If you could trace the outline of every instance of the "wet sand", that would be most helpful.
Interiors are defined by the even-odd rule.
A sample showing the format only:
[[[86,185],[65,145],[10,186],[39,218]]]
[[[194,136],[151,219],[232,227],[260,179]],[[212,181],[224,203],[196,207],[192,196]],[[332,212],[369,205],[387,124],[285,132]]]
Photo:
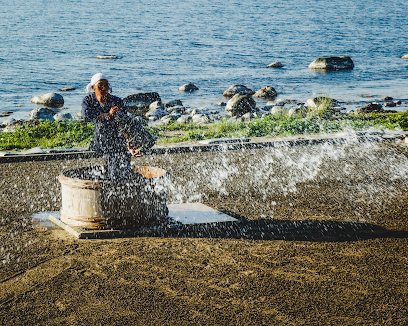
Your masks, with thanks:
[[[35,225],[30,217],[34,212],[58,210],[60,206],[58,175],[62,170],[103,162],[98,160],[53,161],[0,164],[0,259],[0,325],[237,325],[408,325],[408,275],[408,212],[407,177],[404,164],[408,156],[408,148],[383,144],[334,147],[334,151],[317,146],[284,150],[271,149],[223,153],[182,154],[142,157],[136,164],[160,167],[170,171],[174,185],[169,202],[195,199],[238,218],[237,223],[183,227],[145,233],[144,237],[104,240],[77,240],[60,229]],[[315,155],[319,155],[323,160],[307,165]],[[298,166],[302,158],[306,162],[304,166]]]

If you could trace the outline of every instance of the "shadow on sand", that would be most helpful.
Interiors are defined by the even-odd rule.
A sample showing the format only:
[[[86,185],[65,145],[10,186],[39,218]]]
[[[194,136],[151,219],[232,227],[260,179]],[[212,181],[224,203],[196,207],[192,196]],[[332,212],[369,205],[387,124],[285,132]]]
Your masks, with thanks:
[[[298,221],[269,219],[255,220],[250,220],[244,217],[227,211],[222,212],[238,219],[236,222],[228,222],[190,225],[185,225],[152,229],[144,229],[134,230],[133,234],[116,235],[115,237],[172,237],[205,238],[222,238],[256,240],[276,240],[299,241],[328,242],[335,242],[354,241],[379,238],[408,238],[408,231],[392,231],[372,224],[352,222],[325,221]],[[97,238],[105,238],[101,233]]]

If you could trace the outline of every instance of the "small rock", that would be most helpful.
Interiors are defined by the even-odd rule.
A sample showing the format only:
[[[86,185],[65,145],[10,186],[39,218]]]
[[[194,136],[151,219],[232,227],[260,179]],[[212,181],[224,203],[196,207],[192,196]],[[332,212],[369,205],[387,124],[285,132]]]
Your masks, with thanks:
[[[282,114],[286,113],[286,109],[282,106],[275,106],[271,109],[270,114],[275,115],[284,115]]]
[[[80,111],[76,113],[75,116],[81,119],[82,119],[82,111]]]
[[[354,68],[354,64],[351,58],[347,56],[341,56],[337,57],[316,58],[309,66],[309,69],[320,70],[331,71],[346,70],[350,70]]]
[[[2,123],[3,126],[7,126],[16,121],[16,119],[12,118],[8,118],[10,119],[7,119],[4,121]]]
[[[377,103],[370,103],[364,107],[357,109],[356,112],[358,114],[371,113],[376,112],[380,112],[378,113],[384,112],[384,111],[381,105]]]
[[[160,119],[165,116],[169,115],[169,113],[161,108],[162,107],[157,107],[150,109],[145,115],[149,120],[153,120],[154,121]]]
[[[181,106],[182,107],[183,105],[181,100],[176,99],[176,100],[169,101],[169,102],[164,105],[166,106],[164,107],[169,108],[177,106]]]
[[[173,121],[176,121],[176,119],[172,119],[174,118],[170,116],[166,116],[161,119],[160,120],[164,125],[168,125],[169,124]]]
[[[178,122],[182,124],[186,124],[191,122],[192,121],[192,117],[188,115],[185,115],[181,116],[181,117],[177,119],[177,123]]]
[[[389,101],[386,101],[384,104],[385,107],[396,107],[397,104],[393,102]]]
[[[178,119],[180,116],[168,115],[163,117],[159,120],[164,121],[169,119],[170,121],[174,121]]]
[[[306,106],[310,108],[316,108],[320,105],[326,102],[331,102],[332,105],[337,102],[337,101],[328,97],[322,96],[318,96],[320,97],[315,97],[307,100],[306,102]]]
[[[68,87],[60,89],[60,91],[65,91],[63,92],[69,91],[76,90],[76,88],[72,87]]]
[[[235,94],[228,102],[226,108],[227,113],[231,116],[240,116],[244,114],[252,111],[256,107],[256,103],[252,96],[248,95],[243,95]]]
[[[222,118],[222,116],[220,114],[216,113],[217,114],[212,114],[213,121],[214,120],[221,120]]]
[[[236,94],[241,95],[253,95],[254,93],[252,90],[243,85],[234,85],[230,87],[225,91],[224,90],[223,96],[228,97],[232,97],[236,95]],[[228,103],[227,104],[228,106]]]
[[[267,86],[257,91],[253,96],[263,99],[275,99],[278,94],[274,88],[270,86]]]
[[[197,114],[204,114],[205,110],[204,110],[200,108],[194,108],[191,112],[191,114],[190,112],[191,116],[193,116]]]
[[[402,59],[404,59],[408,60],[408,54],[404,55],[403,54]]]
[[[1,113],[0,112],[0,117],[4,117],[9,116],[14,112],[10,111],[5,111]]]
[[[397,100],[393,102],[397,105],[401,105],[402,103],[402,101],[401,100]]]
[[[118,57],[114,55],[97,55],[96,58],[99,59],[118,59]]]
[[[149,106],[149,111],[155,109],[160,109],[164,110],[164,106],[161,101],[154,101],[156,102],[152,102]]]
[[[305,117],[307,114],[308,108],[302,105],[294,108],[289,109],[288,114],[288,116],[298,115],[302,115],[300,116]]]
[[[58,113],[53,116],[54,120],[58,121],[62,121],[71,120],[73,119],[71,114],[69,113],[59,112],[61,113]]]
[[[391,101],[394,99],[391,97],[387,96],[382,98],[384,99],[382,100],[387,101]]]
[[[266,66],[268,68],[282,68],[283,66],[281,62],[275,61],[277,62],[274,62]]]
[[[41,104],[48,107],[57,108],[63,106],[64,102],[64,101],[63,97],[59,94],[55,93],[49,93],[37,96],[36,96],[31,99],[31,102],[37,104]]]
[[[54,116],[55,112],[54,111],[49,109],[50,108],[36,108],[29,113],[30,119],[35,120],[48,120],[53,121],[55,120],[53,116]]]
[[[187,109],[183,106],[172,106],[174,107],[170,107],[166,109],[169,113],[174,113],[183,114],[186,110]]]
[[[205,124],[212,123],[212,121],[209,117],[208,115],[204,114],[197,114],[192,117],[193,122],[197,124]]]
[[[192,92],[198,90],[198,87],[191,83],[186,83],[188,84],[185,84],[178,89],[180,91],[188,92]]]
[[[217,103],[217,106],[219,106],[223,107],[227,105],[228,104],[224,102],[221,102]]]

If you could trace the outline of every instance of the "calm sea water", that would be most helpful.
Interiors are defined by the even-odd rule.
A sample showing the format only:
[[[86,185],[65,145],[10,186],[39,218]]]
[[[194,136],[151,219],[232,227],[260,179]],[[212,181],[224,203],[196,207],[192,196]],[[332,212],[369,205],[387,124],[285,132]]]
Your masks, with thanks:
[[[193,0],[185,1],[165,0],[133,1],[121,0],[89,1],[61,0],[29,0],[23,1],[3,0],[0,9],[1,44],[0,49],[1,84],[0,93],[0,112],[11,109],[14,118],[28,118],[28,112],[37,106],[29,102],[33,96],[50,92],[58,92],[63,95],[68,112],[75,113],[79,111],[85,87],[94,73],[103,72],[109,76],[114,94],[121,97],[138,92],[157,91],[164,101],[180,98],[188,107],[211,106],[224,99],[221,93],[232,84],[243,84],[255,90],[268,85],[275,87],[283,98],[305,100],[314,95],[324,93],[345,101],[360,101],[364,93],[379,98],[386,96],[408,99],[408,60],[402,60],[401,56],[408,53],[407,13],[408,2],[396,0],[383,1],[375,0],[352,1],[348,0],[317,1],[303,0],[269,1]],[[349,55],[355,63],[355,69],[347,72],[321,73],[311,71],[306,67],[318,56]],[[188,95],[178,91],[178,87],[190,81],[201,89]],[[274,61],[281,61],[285,66],[281,69],[271,69],[264,66]],[[99,60],[95,57],[101,54],[117,55],[119,60]],[[76,87],[75,92],[59,92],[60,87]]]

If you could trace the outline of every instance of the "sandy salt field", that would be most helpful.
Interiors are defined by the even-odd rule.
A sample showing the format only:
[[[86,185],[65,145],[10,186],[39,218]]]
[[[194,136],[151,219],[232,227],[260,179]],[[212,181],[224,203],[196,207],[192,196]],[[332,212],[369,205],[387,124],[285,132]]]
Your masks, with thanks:
[[[136,164],[162,167],[172,173],[172,186],[169,202],[198,201],[239,218],[237,223],[188,227],[147,233],[143,237],[106,240],[78,240],[59,229],[35,225],[30,217],[34,212],[58,210],[60,205],[59,186],[56,178],[62,170],[101,162],[97,160],[54,161],[0,164],[0,234],[1,244],[0,277],[0,325],[7,325],[323,325],[407,325],[408,228],[407,209],[408,148],[401,146],[368,143],[359,145],[321,146],[195,154],[179,154],[143,157]]]

